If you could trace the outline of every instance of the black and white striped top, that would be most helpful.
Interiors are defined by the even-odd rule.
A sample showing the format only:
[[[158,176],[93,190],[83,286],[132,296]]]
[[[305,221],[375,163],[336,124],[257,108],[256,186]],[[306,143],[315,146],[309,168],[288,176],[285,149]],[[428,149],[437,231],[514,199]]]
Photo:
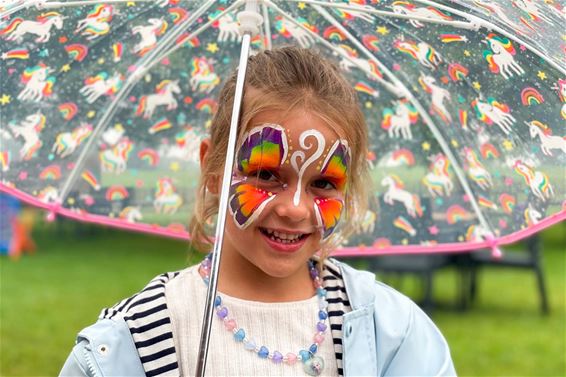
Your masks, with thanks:
[[[101,312],[100,318],[110,319],[123,317],[128,326],[137,349],[145,372],[147,376],[156,376],[161,375],[178,376],[180,373],[175,350],[171,322],[165,296],[165,290],[166,284],[177,276],[179,272],[161,274],[151,280],[143,290],[132,296]],[[328,311],[330,328],[337,362],[338,374],[343,376],[342,359],[342,331],[343,315],[351,310],[340,270],[331,260],[326,260],[322,274],[323,285],[327,292]]]

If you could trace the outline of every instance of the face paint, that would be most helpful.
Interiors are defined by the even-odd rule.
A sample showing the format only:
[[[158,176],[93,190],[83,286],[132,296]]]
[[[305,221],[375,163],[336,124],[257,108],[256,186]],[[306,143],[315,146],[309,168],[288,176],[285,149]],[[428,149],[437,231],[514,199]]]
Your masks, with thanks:
[[[344,190],[347,180],[347,169],[349,162],[350,150],[346,140],[337,140],[330,150],[322,166],[321,173],[324,177],[330,179],[335,184],[337,189]]]
[[[283,127],[273,124],[266,124],[261,126],[254,128],[248,133],[238,152],[237,159],[237,168],[242,174],[247,175],[251,174],[261,169],[278,169],[285,160],[287,156],[288,148],[287,140]]]
[[[303,132],[299,138],[299,145],[302,150],[295,151],[291,156],[290,161],[291,165],[298,175],[297,185],[293,200],[293,205],[298,206],[300,202],[301,186],[303,176],[307,168],[321,156],[325,147],[325,138],[319,131],[312,129]],[[315,146],[312,144],[306,144],[306,138],[313,137],[316,139],[317,143],[316,149],[312,155],[305,161],[306,157],[305,150],[308,151]]]
[[[261,213],[267,204],[275,198],[274,194],[268,191],[259,188],[253,185],[248,183],[245,180],[232,186],[232,191],[233,193],[229,201],[230,210],[233,218],[236,224],[240,229],[244,229],[252,223]]]
[[[322,238],[323,240],[330,236],[334,231],[339,222],[344,204],[341,199],[331,198],[316,198],[314,202],[314,209],[318,225],[321,229]]]
[[[252,129],[246,136],[237,154],[237,171],[245,176],[243,177],[234,174],[229,207],[235,223],[239,228],[244,229],[252,223],[262,212],[268,203],[275,198],[275,194],[248,183],[248,177],[261,170],[271,170],[278,169],[287,156],[288,146],[286,136],[283,128],[274,124],[266,124]]]

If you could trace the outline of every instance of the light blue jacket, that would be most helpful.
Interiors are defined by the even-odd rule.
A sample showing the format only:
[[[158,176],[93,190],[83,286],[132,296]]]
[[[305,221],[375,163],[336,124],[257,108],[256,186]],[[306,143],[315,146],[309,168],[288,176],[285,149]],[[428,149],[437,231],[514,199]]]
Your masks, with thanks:
[[[447,343],[432,321],[409,299],[393,289],[376,281],[374,274],[354,269],[345,264],[335,261],[341,270],[352,311],[344,315],[343,330],[343,368],[345,376],[447,376],[456,375]],[[126,322],[120,318],[115,319],[102,319],[79,333],[77,341],[60,374],[62,376],[141,376],[145,375],[138,353]]]

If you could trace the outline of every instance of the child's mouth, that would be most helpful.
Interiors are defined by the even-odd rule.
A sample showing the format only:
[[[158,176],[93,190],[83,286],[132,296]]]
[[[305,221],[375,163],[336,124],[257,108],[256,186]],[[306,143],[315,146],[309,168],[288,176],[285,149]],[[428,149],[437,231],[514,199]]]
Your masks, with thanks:
[[[278,250],[278,251],[291,252],[298,250],[302,245],[310,233],[288,233],[266,228],[259,228],[261,233],[267,240],[269,245]]]

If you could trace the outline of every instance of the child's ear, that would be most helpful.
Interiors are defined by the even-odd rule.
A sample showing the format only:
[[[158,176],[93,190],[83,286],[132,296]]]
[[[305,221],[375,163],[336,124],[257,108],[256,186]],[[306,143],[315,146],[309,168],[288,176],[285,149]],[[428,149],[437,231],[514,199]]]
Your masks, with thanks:
[[[209,138],[206,138],[201,141],[199,152],[199,157],[200,161],[201,171],[205,171],[208,163],[208,158],[211,151],[211,142]],[[219,181],[217,175],[213,175],[208,177],[206,181],[206,188],[210,193],[214,194],[218,194],[219,190]]]

